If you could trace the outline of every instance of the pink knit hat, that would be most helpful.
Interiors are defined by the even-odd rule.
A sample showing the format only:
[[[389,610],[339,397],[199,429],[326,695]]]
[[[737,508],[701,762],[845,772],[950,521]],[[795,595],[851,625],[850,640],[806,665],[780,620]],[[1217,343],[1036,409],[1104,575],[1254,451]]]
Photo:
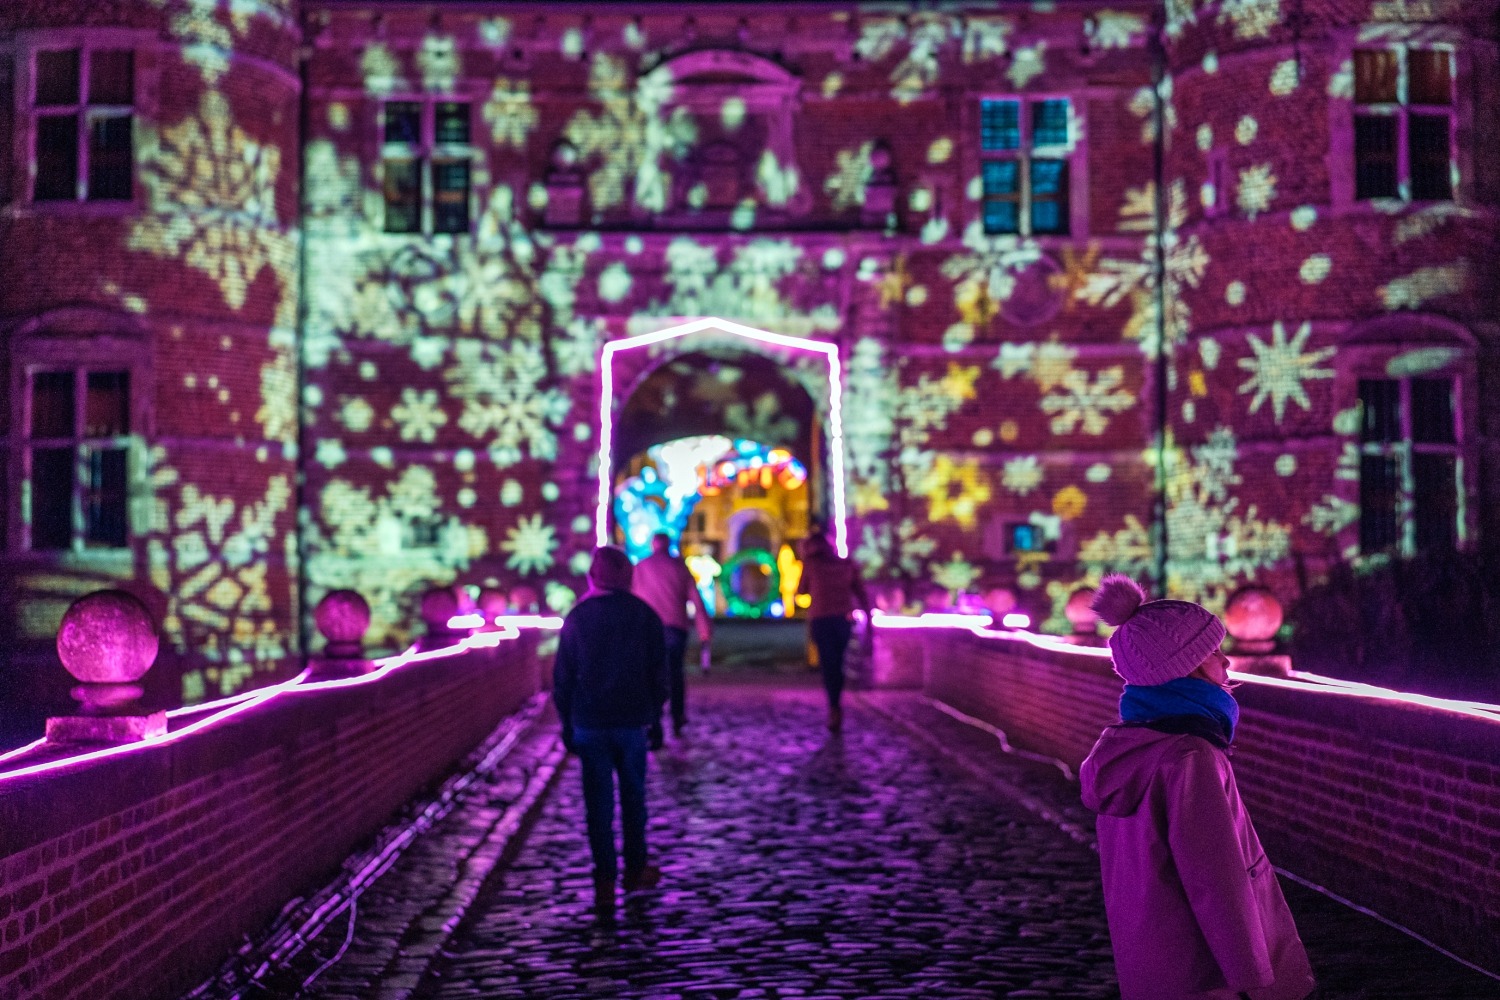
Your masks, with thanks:
[[[1146,594],[1135,581],[1124,575],[1114,574],[1103,579],[1091,605],[1102,621],[1118,628],[1108,640],[1115,671],[1129,684],[1141,686],[1159,685],[1191,674],[1224,640],[1227,631],[1219,618],[1196,603],[1173,600],[1146,601]]]

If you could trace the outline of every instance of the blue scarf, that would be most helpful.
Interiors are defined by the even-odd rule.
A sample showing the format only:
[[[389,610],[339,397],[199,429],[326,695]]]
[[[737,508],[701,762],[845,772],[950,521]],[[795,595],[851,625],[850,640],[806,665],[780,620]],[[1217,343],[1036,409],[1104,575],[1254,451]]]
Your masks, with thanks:
[[[1239,706],[1230,693],[1209,681],[1194,677],[1182,677],[1157,686],[1125,685],[1120,701],[1120,715],[1123,722],[1141,724],[1178,716],[1196,716],[1210,720],[1222,731],[1227,741],[1232,742],[1239,717]]]

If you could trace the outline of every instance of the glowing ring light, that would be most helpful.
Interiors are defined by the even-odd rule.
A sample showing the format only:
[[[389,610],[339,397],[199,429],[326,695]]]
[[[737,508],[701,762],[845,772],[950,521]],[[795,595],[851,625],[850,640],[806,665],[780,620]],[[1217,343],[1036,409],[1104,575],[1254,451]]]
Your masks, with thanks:
[[[779,589],[780,573],[774,557],[767,551],[760,549],[741,549],[723,563],[721,575],[717,578],[717,583],[726,600],[729,615],[736,617],[764,617],[769,613],[773,604],[779,603],[780,597]],[[767,570],[768,582],[766,594],[760,601],[751,602],[737,592],[734,582],[736,571],[751,563]]]

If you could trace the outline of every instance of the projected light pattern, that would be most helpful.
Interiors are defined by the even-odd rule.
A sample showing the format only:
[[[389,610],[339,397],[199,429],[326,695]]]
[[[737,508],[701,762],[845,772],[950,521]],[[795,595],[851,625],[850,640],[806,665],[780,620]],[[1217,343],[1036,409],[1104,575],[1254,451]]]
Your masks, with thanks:
[[[184,665],[183,697],[197,701],[275,679],[298,654],[296,614],[334,587],[356,588],[372,603],[371,643],[401,649],[411,637],[416,594],[451,582],[532,587],[563,612],[580,590],[590,548],[607,539],[616,412],[650,372],[697,348],[767,358],[813,398],[827,455],[797,455],[825,497],[837,545],[909,607],[999,587],[1027,597],[1040,628],[1058,630],[1071,592],[1119,569],[1216,608],[1241,584],[1265,582],[1287,599],[1340,563],[1377,561],[1360,506],[1371,505],[1359,381],[1444,383],[1457,440],[1442,446],[1457,542],[1472,542],[1480,525],[1476,325],[1500,308],[1478,262],[1494,258],[1494,230],[1464,173],[1480,83],[1469,25],[1456,15],[1367,0],[1298,21],[1284,2],[1168,3],[1159,83],[1149,16],[1091,5],[960,5],[819,12],[756,7],[729,33],[670,9],[571,12],[443,11],[440,20],[391,14],[376,38],[360,5],[327,9],[299,91],[296,20],[279,0],[152,0],[162,45],[133,108],[135,202],[77,214],[26,204],[1,251],[23,280],[5,289],[5,311],[27,329],[6,345],[21,366],[67,322],[127,359],[142,403],[131,468],[129,550],[16,560],[12,620],[22,646],[45,647],[67,600],[104,582],[147,581],[162,599],[165,641]],[[1048,161],[1068,175],[1064,233],[1032,233],[1031,187],[1015,192],[1019,232],[987,232],[985,212],[1009,197],[982,165]],[[1415,107],[1449,143],[1392,153],[1395,175],[1361,191],[1355,121],[1371,115],[1409,124]],[[774,390],[723,385],[718,434],[784,444],[790,427]],[[1400,440],[1389,442],[1391,552],[1416,552],[1415,496],[1431,496]],[[416,163],[416,232],[387,232],[400,158]],[[98,264],[35,273],[56,246],[87,247]],[[385,143],[406,105],[416,132]],[[1338,43],[1286,49],[1307,31]],[[1029,526],[1037,545],[1012,546],[1015,525]],[[980,101],[1003,111],[982,133]],[[9,523],[25,526],[18,489]]]

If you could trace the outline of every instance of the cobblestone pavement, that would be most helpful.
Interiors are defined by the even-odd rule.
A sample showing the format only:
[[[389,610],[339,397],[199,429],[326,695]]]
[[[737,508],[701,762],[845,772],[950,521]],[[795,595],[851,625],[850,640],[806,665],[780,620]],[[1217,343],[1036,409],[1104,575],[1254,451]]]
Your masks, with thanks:
[[[696,684],[691,692],[693,721],[684,737],[654,756],[650,778],[652,849],[665,872],[660,889],[628,898],[614,925],[593,919],[576,761],[570,763],[514,862],[490,880],[417,992],[427,998],[658,998],[1051,997],[1080,999],[1117,997],[1088,814],[1078,805],[1076,788],[1055,768],[1002,755],[992,737],[941,714],[913,696],[867,695],[851,698],[845,734],[834,738],[822,729],[821,693],[796,680],[778,685]],[[1500,997],[1500,985],[1308,890],[1286,886],[1323,983],[1322,1000],[1458,1000]]]

